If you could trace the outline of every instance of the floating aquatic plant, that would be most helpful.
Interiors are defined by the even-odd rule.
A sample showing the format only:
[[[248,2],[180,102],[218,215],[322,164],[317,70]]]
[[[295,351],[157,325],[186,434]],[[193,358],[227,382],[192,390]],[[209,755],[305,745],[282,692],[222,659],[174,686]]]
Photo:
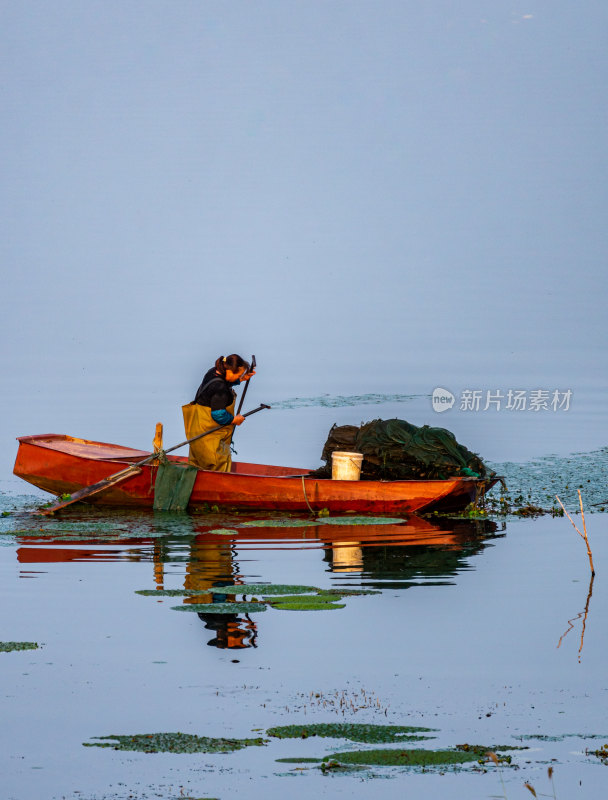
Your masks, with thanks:
[[[484,759],[487,755],[496,765],[503,764],[510,765],[512,760],[511,755],[502,755],[499,751],[510,750],[520,750],[529,749],[525,746],[505,745],[487,746],[466,744],[456,745],[456,750],[464,752],[476,754],[479,759]]]
[[[208,590],[195,590],[173,589],[154,589],[150,590],[136,590],[135,593],[144,596],[156,596],[160,597],[165,596],[169,597],[188,596],[210,595],[212,592]]]
[[[585,495],[590,509],[604,510],[606,494],[605,486],[608,473],[608,447],[584,453],[575,453],[565,456],[549,455],[522,463],[505,462],[488,464],[502,477],[511,491],[500,491],[496,486],[487,497],[486,505],[489,511],[498,515],[526,516],[528,506],[540,507],[543,512],[556,516],[562,516],[564,511],[554,502],[555,494],[559,494],[565,505],[576,504],[578,500],[576,489],[584,487],[580,482],[583,475],[587,478],[585,485]]]
[[[242,603],[236,602],[234,603],[206,603],[202,604],[198,603],[186,604],[172,607],[172,610],[185,611],[213,614],[245,614],[261,612],[267,610],[266,604],[261,602]]]
[[[249,613],[266,610],[266,604],[270,604],[273,608],[280,610],[331,610],[344,608],[344,604],[337,603],[344,596],[353,596],[379,593],[371,590],[328,589],[323,590],[313,586],[273,584],[252,584],[234,585],[213,587],[208,590],[162,589],[139,590],[135,593],[143,596],[172,597],[186,597],[192,600],[201,595],[209,596],[213,594],[235,595],[244,597],[262,595],[264,599],[260,601],[228,603],[199,603],[186,601],[183,605],[173,607],[173,610],[228,614]]]
[[[317,521],[323,524],[334,525],[351,525],[355,526],[366,525],[393,524],[397,524],[404,523],[406,520],[402,518],[378,517],[348,516],[341,516],[339,517],[331,516],[320,518]]]
[[[84,746],[93,747],[111,748],[116,750],[135,751],[149,753],[169,752],[178,753],[227,753],[242,749],[248,746],[262,746],[266,741],[260,737],[249,739],[234,739],[203,737],[179,732],[174,733],[161,733],[126,735],[113,735],[98,737],[91,737],[101,741],[83,743]]]
[[[38,649],[39,645],[35,642],[0,642],[0,652],[8,652],[17,651]]]
[[[318,723],[313,724],[278,726],[269,728],[266,733],[270,736],[278,738],[306,738],[310,737],[343,738],[353,741],[368,743],[392,743],[404,741],[418,741],[436,737],[420,735],[436,730],[431,728],[412,726],[404,726],[348,723]]]
[[[246,595],[298,595],[322,591],[316,587],[300,585],[264,584],[246,584],[244,585],[234,585],[217,587],[217,590],[225,594]]]
[[[324,761],[333,760],[343,764],[353,764],[381,766],[431,767],[443,767],[447,765],[455,765],[479,760],[479,756],[475,753],[455,750],[437,750],[389,748],[383,749],[361,750],[337,753],[327,756]]]
[[[252,527],[290,527],[294,528],[301,527],[309,527],[315,523],[310,520],[283,518],[256,520],[251,520],[243,522],[243,526]]]
[[[369,766],[365,765],[343,764],[335,760],[325,760],[317,758],[282,758],[275,761],[279,763],[298,764],[317,764],[323,773],[348,773],[369,770]],[[306,769],[309,767],[301,767],[295,769]],[[282,773],[289,775],[294,773]]]
[[[309,603],[303,599],[298,602],[293,602],[273,604],[273,608],[280,610],[304,611],[315,610],[331,610],[343,608],[346,606],[345,605],[332,602],[315,602],[311,599]]]
[[[530,749],[526,746],[508,745],[493,745],[491,746],[479,745],[466,744],[460,744],[455,746],[457,750],[460,750],[464,752],[473,752],[479,755],[484,755],[489,751],[521,750]]]
[[[205,533],[210,534],[233,536],[238,535],[238,531],[234,529],[222,528],[210,530]]]
[[[335,603],[340,599],[341,595],[319,592],[318,594],[310,595],[288,595],[263,597],[264,601],[274,606],[278,604],[314,604]]]
[[[320,768],[323,773],[335,772],[340,773],[348,773],[370,769],[367,765],[343,764],[334,760],[323,760],[320,765]]]
[[[388,524],[398,524],[406,521],[402,518],[380,517],[371,517],[347,515],[343,516],[328,516],[319,512],[319,516],[314,520],[306,520],[294,518],[275,518],[259,520],[250,520],[243,523],[243,526],[254,527],[308,527],[319,523],[332,525],[365,525]]]

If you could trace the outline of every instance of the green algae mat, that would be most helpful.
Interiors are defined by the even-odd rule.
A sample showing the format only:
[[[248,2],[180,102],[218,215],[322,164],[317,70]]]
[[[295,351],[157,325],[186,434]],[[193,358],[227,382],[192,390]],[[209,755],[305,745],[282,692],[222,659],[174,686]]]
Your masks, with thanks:
[[[222,528],[216,528],[218,529],[207,530],[207,534],[221,535],[228,536],[233,536],[238,535],[238,531],[234,529]]]
[[[212,738],[176,732],[174,733],[160,733],[125,735],[114,735],[95,737],[98,741],[83,744],[83,746],[109,748],[116,750],[133,751],[148,753],[170,752],[175,753],[227,753],[242,749],[249,746],[260,746],[266,744],[262,737],[241,739]]]
[[[520,746],[499,745],[489,746],[462,744],[449,749],[418,749],[402,748],[364,749],[333,753],[320,758],[286,758],[276,759],[280,763],[303,764],[317,764],[324,772],[356,767],[377,767],[444,768],[474,762],[486,762],[490,758],[508,766],[511,762],[511,756],[500,755],[500,751],[528,749]],[[415,726],[337,723],[322,723],[271,727],[266,735],[281,739],[305,739],[310,737],[341,738],[368,744],[390,744],[414,742],[436,738],[432,734],[438,729]]]
[[[477,753],[454,750],[437,750],[415,749],[388,748],[384,749],[360,750],[330,754],[323,761],[331,760],[336,761],[340,764],[376,766],[437,767],[441,767],[479,761],[480,757]]]
[[[312,598],[308,601],[303,600],[272,603],[272,607],[278,610],[299,611],[309,611],[313,610],[318,611],[344,608],[345,604],[336,603],[336,596],[329,599],[319,598]]]
[[[309,527],[316,524],[316,520],[289,519],[290,518],[275,518],[277,519],[250,520],[242,523],[242,527],[284,527],[288,528]]]
[[[268,610],[266,604],[262,602],[248,603],[238,603],[210,603],[198,604],[194,603],[177,606],[173,606],[171,610],[215,614],[247,614],[261,612]]]
[[[152,589],[150,590],[136,590],[135,593],[144,596],[170,597],[189,596],[193,596],[210,595],[213,591],[201,590],[169,589]]]
[[[319,524],[338,525],[348,525],[359,526],[364,525],[397,524],[403,523],[407,520],[403,518],[379,517],[368,517],[347,515],[338,517],[326,516],[321,516],[317,518],[308,520],[284,518],[267,519],[259,520],[250,520],[242,523],[243,527],[282,527],[289,528],[308,527]]]
[[[244,584],[242,585],[233,585],[218,587],[214,591],[220,592],[225,594],[246,595],[295,595],[313,593],[321,591],[318,587],[301,585],[275,584]]]
[[[378,594],[375,590],[333,588],[324,590],[314,586],[282,584],[257,584],[232,585],[212,587],[208,590],[204,591],[177,589],[138,589],[137,594],[150,597],[187,597],[194,598],[198,595],[233,595],[245,598],[250,597],[251,601],[216,603],[186,603],[180,606],[173,606],[172,610],[224,614],[252,613],[266,610],[268,605],[277,610],[284,611],[324,611],[344,608],[346,604],[337,602],[344,597],[351,597]],[[262,596],[261,601],[255,596]]]
[[[34,642],[0,642],[0,652],[7,652],[29,650],[38,649],[39,645]]]
[[[489,753],[496,755],[494,748],[475,748],[464,750],[459,748],[438,750],[424,749],[393,748],[365,749],[351,751],[337,752],[318,759],[306,758],[283,758],[275,760],[280,763],[303,764],[318,764],[322,770],[353,766],[366,767],[399,767],[428,769],[433,768],[444,769],[448,767],[455,767],[468,763],[487,763],[490,759]],[[496,756],[500,763],[508,766],[510,762],[510,757]]]
[[[407,521],[403,518],[379,517],[345,516],[336,517],[331,516],[321,517],[316,522],[329,525],[351,525],[356,526],[371,525],[394,524],[400,524]]]
[[[299,738],[304,739],[310,737],[343,738],[358,742],[371,743],[392,743],[406,741],[417,741],[434,738],[420,734],[431,733],[437,729],[423,727],[365,724],[332,723],[278,726],[267,729],[267,735],[278,738]]]

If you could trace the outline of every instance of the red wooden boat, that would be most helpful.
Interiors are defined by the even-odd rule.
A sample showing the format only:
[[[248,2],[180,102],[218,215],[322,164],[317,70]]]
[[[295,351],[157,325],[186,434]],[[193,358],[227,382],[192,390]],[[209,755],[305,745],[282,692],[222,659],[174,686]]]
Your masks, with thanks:
[[[240,509],[302,511],[327,509],[332,512],[407,513],[436,510],[459,511],[488,490],[496,481],[457,476],[444,480],[371,481],[344,481],[306,477],[307,469],[238,462],[233,462],[231,473],[225,473],[201,470],[196,478],[189,504],[190,508],[207,504]],[[70,494],[98,482],[147,457],[152,453],[118,445],[81,439],[65,435],[45,434],[18,438],[19,446],[13,473],[43,490],[55,495]],[[95,505],[131,508],[152,508],[157,467],[152,463],[141,467],[141,471],[123,482],[85,500]],[[187,457],[167,456],[170,462],[187,464]]]

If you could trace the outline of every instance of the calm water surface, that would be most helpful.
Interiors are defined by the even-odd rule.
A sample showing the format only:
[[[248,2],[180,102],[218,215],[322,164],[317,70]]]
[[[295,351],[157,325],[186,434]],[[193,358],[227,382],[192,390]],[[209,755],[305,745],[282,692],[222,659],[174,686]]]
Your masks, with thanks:
[[[52,521],[23,513],[43,501],[43,495],[9,476],[16,447],[5,445],[0,509],[12,515],[0,518],[0,641],[38,641],[40,649],[0,654],[0,756],[3,796],[11,800],[74,797],[100,798],[255,797],[401,797],[485,798],[504,794],[497,770],[421,773],[384,767],[340,777],[275,761],[284,757],[315,757],[360,747],[344,739],[274,740],[227,755],[140,754],[82,746],[100,735],[181,731],[210,736],[250,738],[277,724],[344,721],[415,725],[436,728],[428,747],[527,745],[529,749],[512,753],[515,767],[501,770],[508,798],[529,797],[526,780],[540,793],[553,794],[545,770],[554,764],[557,798],[604,798],[608,784],[608,766],[584,752],[608,744],[607,611],[608,516],[598,512],[587,517],[597,574],[592,589],[584,545],[565,518],[420,521],[380,526],[247,527],[240,516],[117,514],[72,509]],[[576,382],[573,406],[568,412],[503,413],[432,412],[429,393],[436,384],[459,394],[467,386],[432,378],[406,395],[362,395],[366,387],[345,387],[340,396],[296,393],[237,433],[239,459],[315,467],[329,426],[397,416],[412,422],[447,427],[505,476],[510,491],[548,508],[557,492],[573,510],[580,485],[589,512],[608,499],[605,380],[600,374],[588,387]],[[342,610],[298,612],[272,609],[256,614],[177,613],[171,607],[187,603],[182,597],[144,597],[137,589],[214,589],[209,599],[222,600],[221,586],[234,582],[298,583],[324,588],[367,588],[380,594],[344,598]],[[157,413],[146,420],[118,414],[77,422],[68,408],[71,427],[61,422],[13,420],[10,435],[54,430],[142,447],[149,446]],[[165,416],[167,445],[182,439],[182,431]],[[280,388],[261,397],[259,386],[250,403],[278,400]],[[467,388],[485,387],[482,375]],[[555,375],[542,385],[558,385]]]
[[[497,770],[422,773],[376,767],[364,773],[338,776],[275,762],[277,758],[323,755],[359,747],[343,739],[270,740],[267,746],[224,755],[140,754],[82,746],[96,736],[177,731],[212,736],[247,738],[278,724],[345,721],[435,727],[435,738],[422,746],[451,747],[457,744],[527,745],[529,750],[513,751],[516,768],[502,769],[508,797],[526,797],[525,780],[541,792],[551,792],[545,769],[553,763],[558,797],[603,798],[608,781],[608,767],[584,752],[608,743],[605,623],[608,601],[603,565],[608,557],[607,516],[594,514],[588,524],[598,573],[589,599],[589,567],[583,544],[565,518],[487,522],[410,519],[401,524],[367,526],[247,527],[242,516],[110,514],[74,510],[57,520],[35,520],[21,513],[3,519],[0,540],[1,640],[38,641],[39,650],[0,654],[2,724],[0,742],[4,797],[20,800],[38,797],[235,797],[310,797],[421,796],[484,798],[503,793]],[[376,589],[380,594],[345,598],[342,610],[310,612],[279,611],[229,617],[173,611],[185,599],[136,595],[138,589],[219,589],[228,582],[298,583],[320,587]],[[31,497],[3,495],[3,509],[32,505]],[[582,615],[588,602],[582,651]]]

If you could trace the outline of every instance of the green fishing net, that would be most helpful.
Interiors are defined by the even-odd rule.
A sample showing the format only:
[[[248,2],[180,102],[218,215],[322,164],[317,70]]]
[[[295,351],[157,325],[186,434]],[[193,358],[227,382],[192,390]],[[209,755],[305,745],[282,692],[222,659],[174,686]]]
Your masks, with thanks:
[[[486,478],[493,474],[485,465],[480,457],[459,443],[449,430],[426,425],[419,427],[400,419],[382,420],[378,419],[359,426],[346,425],[342,426],[334,425],[329,432],[321,457],[325,465],[313,473],[316,477],[331,478],[331,456],[334,451],[355,451],[364,455],[360,479],[375,480],[443,479],[459,475]]]
[[[183,512],[187,508],[198,470],[195,466],[183,465],[164,461],[159,465],[154,490],[154,511],[162,511]]]

